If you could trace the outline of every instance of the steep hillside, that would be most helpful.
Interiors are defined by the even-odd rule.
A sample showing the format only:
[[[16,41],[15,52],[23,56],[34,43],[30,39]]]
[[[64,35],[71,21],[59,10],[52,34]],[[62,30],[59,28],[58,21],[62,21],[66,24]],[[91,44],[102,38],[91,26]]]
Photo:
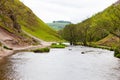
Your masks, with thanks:
[[[94,40],[91,41],[98,41],[98,43],[97,44],[109,46],[118,46],[118,44],[120,36],[120,0],[119,1],[110,6],[106,9],[104,11],[100,12],[97,14],[96,14],[90,18],[82,22],[82,23],[77,24],[77,26],[81,26],[81,25],[83,22],[85,26],[88,26],[88,35],[86,35]],[[88,25],[88,21],[87,20],[89,20],[90,23]],[[90,36],[89,34],[90,32]],[[97,40],[101,40],[99,41]]]
[[[112,47],[119,46],[119,38],[115,36],[114,37],[111,33],[110,35],[97,42],[96,44],[99,45]]]
[[[105,38],[99,41],[98,43],[103,44],[101,45],[114,46],[112,47],[116,46],[119,46],[120,30],[120,14],[119,16],[120,12],[120,1],[117,2],[102,12],[96,15],[92,18],[93,20],[93,25],[96,25],[94,26],[99,27],[105,30],[105,33],[106,31],[109,35]]]
[[[4,0],[0,1],[0,27],[1,27],[8,31],[9,32],[18,36],[19,34],[22,38],[23,36],[27,37],[26,36],[24,33],[24,32],[32,35],[38,38],[42,39],[46,41],[59,41],[60,39],[57,33],[57,32],[50,28],[49,27],[48,25],[47,25],[35,15],[34,14],[31,10],[18,0]]]

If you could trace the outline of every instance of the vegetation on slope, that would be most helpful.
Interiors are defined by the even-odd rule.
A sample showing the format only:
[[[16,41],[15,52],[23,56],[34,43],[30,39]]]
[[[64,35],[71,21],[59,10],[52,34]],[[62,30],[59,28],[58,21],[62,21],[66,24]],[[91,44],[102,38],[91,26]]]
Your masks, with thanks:
[[[49,50],[51,49],[47,47],[45,48],[41,48],[33,50],[33,52],[38,53],[43,53],[51,51]]]
[[[112,5],[106,9],[104,11],[97,14],[88,19],[87,19],[80,23],[73,25],[69,25],[64,28],[62,32],[62,34],[63,38],[69,41],[73,44],[74,43],[83,43],[84,45],[88,45],[94,42],[94,44],[102,46],[106,46],[111,47],[120,48],[120,20],[120,4],[118,1],[117,3]],[[71,36],[72,37],[67,37],[68,33],[66,33],[69,28],[70,30],[71,26],[72,28],[69,33]],[[114,51],[119,51],[120,53],[120,50],[118,49]],[[118,54],[117,55],[118,57]]]
[[[5,2],[3,6],[1,8],[2,12],[4,11],[5,14],[0,14],[0,17],[2,21],[0,23],[1,26],[8,30],[8,31],[13,33],[14,31],[16,34],[15,29],[16,28],[13,28],[9,26],[8,25],[10,25],[9,23],[12,23],[13,21],[11,21],[12,17],[12,15],[13,17],[14,15],[14,23],[18,23],[16,24],[20,26],[18,26],[17,25],[16,30],[21,30],[21,32],[23,35],[22,30],[32,35],[44,40],[49,41],[56,41],[60,40],[60,38],[56,31],[52,30],[54,29],[49,28],[49,26],[47,25],[35,15],[33,13],[31,10],[18,0],[5,0]],[[5,24],[3,23],[7,23]],[[8,26],[5,25],[7,24],[7,25]]]
[[[119,44],[119,38],[111,34],[109,35],[96,43],[98,45],[105,46],[114,47],[119,46],[120,42]]]
[[[85,39],[82,41],[89,42],[96,42],[102,39],[103,39],[111,34],[112,35],[118,37],[116,38],[120,38],[120,14],[119,16],[120,12],[120,4],[113,4],[113,5],[106,9],[104,11],[99,13],[88,19],[87,19],[80,23],[73,25],[76,30],[74,31],[75,33],[71,33],[75,35],[76,34],[76,35],[78,34],[77,38],[78,37],[82,37],[77,39],[81,42],[82,39]],[[70,28],[71,25],[67,25],[70,26],[67,28]],[[64,31],[63,29],[64,33],[66,30]],[[67,26],[64,28],[65,29]]]
[[[26,34],[22,33],[21,29],[21,25],[19,24],[17,16],[14,12],[14,9],[13,4],[17,2],[15,1],[14,3],[14,0],[0,0],[0,36],[1,34],[0,39],[0,41],[2,44],[12,46],[10,45],[16,46],[20,46],[33,44],[37,44],[36,40],[33,39],[27,36]]]
[[[65,48],[67,46],[65,44],[59,43],[54,43],[49,47],[54,48]]]

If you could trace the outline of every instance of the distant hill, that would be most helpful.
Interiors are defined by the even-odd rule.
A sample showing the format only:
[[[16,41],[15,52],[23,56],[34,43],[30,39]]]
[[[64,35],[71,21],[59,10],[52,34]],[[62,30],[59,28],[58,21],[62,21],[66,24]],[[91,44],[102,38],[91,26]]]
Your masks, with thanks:
[[[50,27],[56,30],[60,30],[64,28],[66,25],[71,24],[71,22],[69,21],[64,21],[60,20],[62,21],[54,21],[51,23],[47,23]]]

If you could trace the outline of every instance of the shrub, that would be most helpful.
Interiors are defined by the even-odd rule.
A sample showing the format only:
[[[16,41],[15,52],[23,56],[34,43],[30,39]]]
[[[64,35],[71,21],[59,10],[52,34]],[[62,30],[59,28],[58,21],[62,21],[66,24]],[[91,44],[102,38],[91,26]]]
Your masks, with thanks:
[[[51,48],[65,48],[67,46],[65,44],[59,43],[60,44],[53,43],[51,46]]]
[[[49,52],[50,50],[50,48],[46,47],[48,48],[41,48],[34,50],[33,51],[33,52],[38,53]]]
[[[115,51],[114,56],[118,58],[120,58],[120,52],[119,48],[116,48]]]
[[[3,48],[9,50],[13,50],[13,49],[6,46],[3,46]]]
[[[52,45],[57,45],[57,43],[52,43]]]

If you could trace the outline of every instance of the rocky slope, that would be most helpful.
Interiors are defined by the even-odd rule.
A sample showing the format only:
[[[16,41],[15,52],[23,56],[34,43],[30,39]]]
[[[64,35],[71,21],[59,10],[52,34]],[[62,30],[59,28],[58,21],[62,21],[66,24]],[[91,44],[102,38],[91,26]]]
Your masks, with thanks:
[[[28,47],[32,48],[34,44],[35,45],[39,45],[38,44],[43,47],[50,44],[44,41],[60,41],[61,39],[57,33],[57,32],[52,29],[40,19],[26,6],[21,2],[18,0],[0,0],[0,56],[9,55],[13,53],[15,49],[19,49],[30,48]],[[7,50],[4,48],[9,48],[14,50]]]

